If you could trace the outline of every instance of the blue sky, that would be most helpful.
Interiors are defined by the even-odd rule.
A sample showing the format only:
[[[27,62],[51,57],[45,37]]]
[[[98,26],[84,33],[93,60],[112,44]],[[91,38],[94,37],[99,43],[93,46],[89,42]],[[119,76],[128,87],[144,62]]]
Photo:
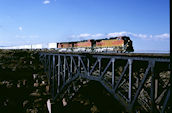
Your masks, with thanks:
[[[169,0],[0,0],[0,46],[10,46],[30,44],[46,44],[50,42],[70,41],[75,40],[104,38],[114,36],[125,35],[129,36],[133,40],[134,50],[150,50],[169,51],[170,47],[170,33]]]

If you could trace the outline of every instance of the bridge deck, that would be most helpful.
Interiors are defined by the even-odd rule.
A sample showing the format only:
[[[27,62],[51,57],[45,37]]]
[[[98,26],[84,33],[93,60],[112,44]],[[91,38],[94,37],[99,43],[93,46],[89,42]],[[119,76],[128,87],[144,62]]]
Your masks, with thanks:
[[[44,53],[61,54],[70,54],[85,55],[106,55],[110,56],[108,55],[113,56],[130,56],[135,57],[133,56],[140,57],[160,57],[163,58],[161,57],[165,58],[169,58],[170,57],[170,53],[119,53],[105,52],[97,53],[99,52],[64,52],[50,51],[45,52],[44,50]]]

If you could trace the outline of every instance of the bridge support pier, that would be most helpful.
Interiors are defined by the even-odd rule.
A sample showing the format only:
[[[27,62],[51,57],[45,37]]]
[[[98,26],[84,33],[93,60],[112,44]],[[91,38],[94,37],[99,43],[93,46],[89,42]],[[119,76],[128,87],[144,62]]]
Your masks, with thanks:
[[[62,111],[62,109],[63,105],[61,101],[59,102],[48,99],[47,104],[48,112],[51,113],[61,113]]]

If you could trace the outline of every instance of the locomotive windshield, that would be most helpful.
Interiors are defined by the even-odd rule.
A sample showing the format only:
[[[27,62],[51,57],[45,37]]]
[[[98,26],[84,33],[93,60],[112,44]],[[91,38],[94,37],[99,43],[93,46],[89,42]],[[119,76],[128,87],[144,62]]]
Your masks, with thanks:
[[[124,41],[125,40],[130,40],[129,37],[122,37]]]

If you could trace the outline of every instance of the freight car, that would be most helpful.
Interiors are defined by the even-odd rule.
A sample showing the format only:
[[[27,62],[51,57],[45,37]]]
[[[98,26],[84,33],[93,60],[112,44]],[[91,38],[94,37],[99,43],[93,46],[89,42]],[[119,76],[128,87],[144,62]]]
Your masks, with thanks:
[[[60,52],[118,52],[122,53],[127,52],[133,52],[134,50],[132,44],[132,42],[129,37],[125,36],[121,36],[119,37],[112,37],[108,39],[109,38],[104,39],[90,40],[86,40],[75,42],[64,42],[58,43],[57,50]]]
[[[57,50],[61,51],[59,52],[63,52],[67,51],[68,52],[73,50],[72,47],[73,49],[73,44],[75,43],[72,42],[60,42],[62,43],[58,43],[57,46],[58,49]]]

